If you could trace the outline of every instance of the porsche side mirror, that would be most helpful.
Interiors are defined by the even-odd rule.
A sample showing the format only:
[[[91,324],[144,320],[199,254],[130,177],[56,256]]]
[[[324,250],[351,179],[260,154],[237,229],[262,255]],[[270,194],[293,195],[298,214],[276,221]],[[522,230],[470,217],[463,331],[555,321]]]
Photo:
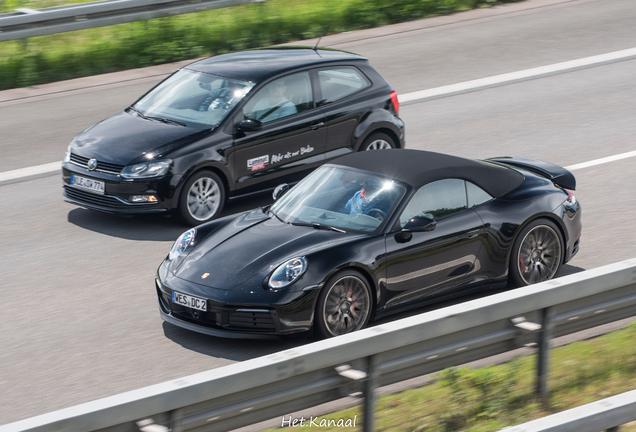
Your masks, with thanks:
[[[244,132],[253,132],[262,130],[263,124],[263,123],[257,120],[251,119],[247,119],[242,121],[237,125],[237,131]]]
[[[423,216],[413,216],[405,225],[402,230],[404,232],[426,232],[434,230],[436,226],[436,221],[427,217]]]
[[[405,225],[402,230],[395,235],[395,238],[398,243],[406,243],[410,241],[412,237],[412,232],[422,232],[431,231],[435,229],[436,225],[436,221],[432,219],[422,216],[413,216]]]
[[[290,188],[289,184],[284,183],[276,187],[272,195],[275,201],[285,194]]]

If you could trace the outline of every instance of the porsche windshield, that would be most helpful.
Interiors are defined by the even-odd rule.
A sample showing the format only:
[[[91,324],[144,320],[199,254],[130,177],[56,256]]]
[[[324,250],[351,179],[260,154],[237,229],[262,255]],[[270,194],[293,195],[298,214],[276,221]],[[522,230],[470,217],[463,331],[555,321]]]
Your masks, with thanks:
[[[312,173],[277,201],[270,210],[284,222],[302,225],[312,225],[318,228],[336,228],[340,230],[370,232],[375,231],[390,214],[406,190],[403,186],[379,176],[338,167],[326,166],[320,168]]]
[[[205,73],[182,69],[173,75],[150,92],[140,100],[132,107],[141,115],[152,120],[166,120],[204,129],[218,126],[235,105],[247,94],[254,84],[247,82],[234,80]]]

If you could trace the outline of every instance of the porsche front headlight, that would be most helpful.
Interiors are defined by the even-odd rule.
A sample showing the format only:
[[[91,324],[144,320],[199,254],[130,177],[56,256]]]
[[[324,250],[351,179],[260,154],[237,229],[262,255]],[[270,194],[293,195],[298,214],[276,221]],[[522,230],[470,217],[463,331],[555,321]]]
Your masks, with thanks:
[[[122,170],[121,175],[122,177],[131,179],[134,178],[149,178],[161,176],[166,174],[170,168],[172,163],[170,160],[159,160],[161,161],[146,162],[134,165],[127,166]]]
[[[180,235],[178,239],[175,242],[172,248],[168,257],[169,260],[173,260],[183,253],[192,242],[194,238],[197,230],[193,228]]]
[[[271,289],[279,289],[287,286],[291,284],[301,277],[307,269],[307,261],[305,257],[299,257],[293,258],[280,265],[272,274],[268,284]]]

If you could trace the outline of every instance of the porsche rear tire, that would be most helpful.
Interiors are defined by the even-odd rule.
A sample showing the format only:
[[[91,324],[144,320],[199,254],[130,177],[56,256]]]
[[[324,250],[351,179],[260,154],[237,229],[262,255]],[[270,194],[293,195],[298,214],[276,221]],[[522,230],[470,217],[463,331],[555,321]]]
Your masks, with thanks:
[[[322,338],[328,338],[356,331],[365,327],[370,320],[372,308],[371,290],[367,281],[360,273],[354,270],[345,270],[333,276],[324,287],[318,299],[316,314],[315,329],[318,336]]]
[[[519,287],[546,281],[552,279],[558,271],[563,261],[564,251],[564,242],[560,230],[553,222],[546,219],[536,219],[523,228],[514,243],[510,260],[510,277],[513,285]]]

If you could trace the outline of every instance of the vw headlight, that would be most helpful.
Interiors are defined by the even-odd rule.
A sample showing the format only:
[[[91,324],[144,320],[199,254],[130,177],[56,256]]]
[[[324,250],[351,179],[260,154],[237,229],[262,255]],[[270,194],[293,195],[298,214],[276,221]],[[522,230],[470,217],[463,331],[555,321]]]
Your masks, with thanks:
[[[185,251],[185,250],[192,242],[194,238],[197,230],[193,228],[187,231],[180,235],[180,236],[175,242],[171,250],[168,258],[172,261]]]
[[[70,162],[71,156],[71,144],[69,144],[67,148],[65,156],[63,160],[63,162],[67,163]]]
[[[279,289],[290,285],[303,275],[307,268],[307,261],[305,257],[297,257],[287,261],[278,267],[272,274],[269,280],[269,286],[273,289]]]
[[[138,164],[126,166],[121,172],[121,176],[125,178],[148,178],[161,176],[166,174],[171,167],[172,161],[168,160],[161,160],[159,161],[146,162]]]

